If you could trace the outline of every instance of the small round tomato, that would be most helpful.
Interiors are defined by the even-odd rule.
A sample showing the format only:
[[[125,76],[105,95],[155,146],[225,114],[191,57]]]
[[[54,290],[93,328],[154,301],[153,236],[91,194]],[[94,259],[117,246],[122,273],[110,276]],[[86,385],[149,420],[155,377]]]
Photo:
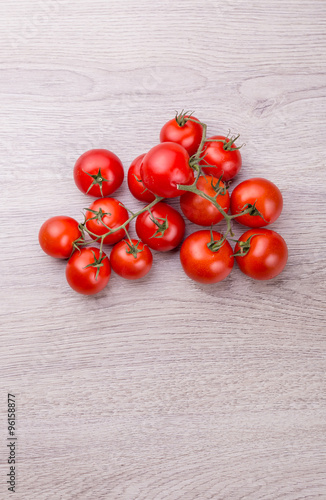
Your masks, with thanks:
[[[181,184],[187,185],[193,183],[194,179],[193,171],[189,164],[189,155],[183,146],[173,142],[165,142],[153,147],[144,157],[141,167],[141,177],[145,186],[152,192],[158,196],[165,198],[173,198],[181,195],[184,191],[178,189],[176,185]]]
[[[183,214],[193,223],[204,226],[210,226],[216,224],[222,220],[223,216],[215,206],[208,200],[197,194],[190,192],[185,192],[180,199],[180,204]],[[200,176],[197,182],[196,187],[208,196],[214,197],[219,190],[223,191],[216,197],[216,201],[227,214],[230,206],[230,197],[228,191],[226,191],[224,183],[218,179],[212,176]]]
[[[231,247],[226,239],[218,250],[218,242],[223,238],[222,234],[215,231],[204,230],[200,230],[189,235],[182,244],[180,252],[180,258],[183,269],[189,278],[200,283],[210,284],[219,282],[226,278],[230,273],[234,264],[233,252]]]
[[[226,181],[230,180],[236,176],[240,170],[242,163],[241,155],[239,150],[234,143],[232,138],[217,135],[207,139],[206,145],[203,150],[203,154],[204,158],[201,162],[203,173],[212,175],[218,178],[222,175],[222,180]],[[227,145],[231,140],[231,145]]]
[[[255,207],[262,216],[246,214],[235,218],[235,220],[243,225],[250,227],[261,227],[272,223],[280,216],[283,206],[283,200],[282,195],[277,186],[267,179],[261,178],[252,178],[242,182],[237,186],[236,186],[231,195],[231,213],[234,215],[253,205],[253,211]]]
[[[73,249],[73,242],[82,236],[78,226],[78,222],[73,218],[66,216],[55,216],[44,222],[39,231],[39,242],[41,247],[44,252],[52,257],[63,259],[68,259],[72,253]]]
[[[252,278],[258,280],[269,280],[280,274],[283,270],[287,262],[288,256],[288,251],[286,243],[282,237],[277,232],[267,229],[252,229],[247,231],[243,234],[235,245],[234,252],[238,266],[243,273]]]
[[[92,295],[98,293],[106,286],[110,278],[111,270],[109,259],[104,252],[100,257],[100,252],[98,248],[92,247],[85,247],[74,252],[72,256],[69,260],[66,267],[66,279],[71,288],[80,293],[86,295]]]
[[[139,279],[147,275],[151,268],[153,259],[151,251],[144,243],[133,238],[130,243],[128,240],[123,240],[116,244],[113,248],[110,255],[110,260],[112,268],[117,274],[126,279],[133,280]]]
[[[82,154],[78,159],[75,165],[73,174],[75,182],[80,191],[86,194],[96,197],[101,197],[110,195],[116,191],[123,182],[124,174],[123,166],[119,158],[113,152],[103,149],[93,149]]]
[[[198,149],[202,138],[203,128],[198,119],[192,116],[181,114],[170,120],[162,127],[160,134],[160,142],[174,142],[179,144],[185,148],[190,156],[194,155]],[[187,120],[187,118],[191,118],[191,120],[196,120],[197,124],[193,121]]]
[[[173,208],[165,203],[159,202],[151,209],[151,213],[146,211],[139,215],[136,220],[136,230],[138,237],[152,249],[164,252],[169,251],[177,247],[182,240],[185,230],[185,223],[183,217]]]
[[[131,164],[128,171],[128,175],[127,180],[129,189],[133,196],[140,201],[147,203],[154,201],[155,195],[148,190],[144,185],[142,181],[140,171],[143,159],[145,156],[145,154],[142,154],[135,159]]]
[[[91,238],[98,241],[100,237],[109,232],[110,229],[114,229],[125,223],[129,217],[126,208],[117,199],[111,198],[102,198],[93,202],[86,212],[85,216],[86,220],[86,227],[92,234],[90,234]],[[125,230],[122,228],[105,237],[103,242],[106,244],[115,244],[126,236]],[[128,231],[129,224],[127,224],[126,228]]]

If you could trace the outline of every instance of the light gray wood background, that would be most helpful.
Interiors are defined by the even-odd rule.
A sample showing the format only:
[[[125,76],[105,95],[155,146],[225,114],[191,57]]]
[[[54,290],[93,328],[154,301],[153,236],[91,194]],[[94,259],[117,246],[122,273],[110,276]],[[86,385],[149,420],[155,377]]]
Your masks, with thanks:
[[[326,499],[325,322],[325,49],[326,5],[324,0],[176,1],[68,0],[9,0],[0,4],[0,122],[1,214],[1,405],[1,499],[11,498],[6,489],[6,392],[16,394],[18,423],[18,470],[16,499],[229,500]],[[121,157],[126,171],[132,159],[157,143],[160,127],[181,108],[195,110],[196,116],[208,123],[209,133],[240,132],[246,147],[242,150],[244,165],[237,181],[254,176],[264,176],[278,184],[284,196],[284,212],[273,226],[287,240],[290,256],[284,274],[269,283],[253,282],[235,269],[226,281],[214,286],[202,286],[190,281],[181,270],[177,252],[156,256],[151,275],[137,283],[126,282],[114,275],[106,291],[93,298],[76,295],[65,283],[64,264],[42,254],[36,236],[43,220],[61,213],[81,219],[81,209],[91,202],[74,187],[72,176],[73,163],[83,151],[96,147],[109,148]],[[131,208],[139,207],[123,186],[116,195]]]

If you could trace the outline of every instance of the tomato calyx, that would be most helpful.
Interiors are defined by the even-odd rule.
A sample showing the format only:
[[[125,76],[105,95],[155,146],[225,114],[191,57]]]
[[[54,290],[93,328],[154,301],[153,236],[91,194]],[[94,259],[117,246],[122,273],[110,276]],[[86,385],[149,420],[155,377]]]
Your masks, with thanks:
[[[260,211],[259,211],[256,206],[256,202],[255,200],[254,204],[247,203],[247,204],[243,206],[241,213],[238,215],[243,215],[244,212],[249,215],[252,216],[257,216],[261,217],[267,224],[267,222]]]
[[[169,226],[167,216],[164,218],[161,217],[155,218],[150,211],[150,214],[149,219],[156,225],[158,229],[155,232],[151,237],[152,238],[161,238],[163,237],[165,232],[168,228]],[[164,222],[159,222],[162,221]]]
[[[106,257],[107,259],[107,255],[100,252],[100,254],[98,258],[96,258],[96,256],[93,250],[91,250],[92,253],[94,258],[94,262],[91,263],[84,267],[84,269],[92,267],[96,269],[95,281],[96,280],[97,280],[100,270],[100,268],[104,266],[103,261]]]
[[[248,254],[249,250],[250,250],[251,240],[254,236],[258,236],[258,234],[252,234],[247,240],[243,241],[237,240],[232,240],[235,241],[239,246],[239,251],[234,254],[233,253],[233,257],[242,257]]]
[[[143,248],[141,249],[140,250],[139,246],[141,242],[140,240],[135,244],[132,243],[132,241],[123,240],[126,244],[128,247],[128,249],[126,249],[126,253],[129,254],[133,255],[134,258],[137,259],[137,255],[142,252],[143,252]]]
[[[95,174],[91,174],[83,170],[83,172],[93,179],[93,180],[90,185],[86,192],[87,195],[93,186],[98,185],[101,193],[102,198],[104,196],[103,193],[102,186],[103,182],[112,182],[108,179],[104,178],[102,174],[101,173],[101,169],[99,168],[98,172]]]
[[[193,112],[191,112],[182,110],[179,114],[176,110],[175,120],[180,127],[183,127],[190,118],[191,120],[191,116],[195,113]],[[196,121],[197,123],[197,120]]]
[[[210,242],[207,243],[207,248],[213,252],[218,252],[220,249],[224,244],[226,240],[226,237],[224,237],[219,240],[214,240],[212,228],[210,230],[211,238]]]
[[[229,131],[227,136],[223,139],[205,139],[205,142],[219,142],[223,143],[223,149],[226,151],[235,151],[240,149],[246,144],[244,143],[237,147],[234,144],[236,140],[240,137],[240,134],[234,135],[230,136],[229,138],[230,131]]]
[[[104,212],[101,207],[97,211],[89,208],[85,208],[84,210],[86,210],[94,214],[94,217],[87,219],[87,221],[94,220],[96,220],[103,223],[105,225],[102,220],[105,215],[107,215],[111,216],[111,214],[107,212]]]

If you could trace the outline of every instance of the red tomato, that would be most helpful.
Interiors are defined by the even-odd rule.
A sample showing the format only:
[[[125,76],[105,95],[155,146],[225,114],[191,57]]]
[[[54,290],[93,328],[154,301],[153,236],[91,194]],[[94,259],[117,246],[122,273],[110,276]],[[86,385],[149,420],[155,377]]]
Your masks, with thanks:
[[[200,230],[189,235],[182,244],[180,252],[180,259],[183,268],[188,277],[197,282],[209,284],[221,281],[229,275],[234,265],[233,251],[228,241],[225,241],[219,250],[214,251],[207,246],[211,243],[211,232],[208,230]],[[218,241],[222,238],[222,234],[212,230],[213,240]]]
[[[185,148],[190,156],[194,155],[197,151],[201,141],[203,132],[203,128],[198,119],[191,115],[191,119],[197,120],[197,123],[187,120],[190,115],[183,115],[181,120],[178,120],[178,116],[168,121],[162,128],[160,134],[160,142],[174,142],[179,144]]]
[[[242,163],[241,155],[235,144],[233,143],[230,150],[228,150],[226,144],[232,139],[218,135],[208,138],[203,151],[204,159],[200,162],[203,172],[214,176],[218,178],[221,176],[223,181],[227,181],[235,177],[238,173],[241,167]],[[212,140],[220,140],[226,142],[208,142]]]
[[[66,279],[71,288],[79,293],[87,295],[92,295],[101,291],[107,284],[110,278],[111,270],[109,259],[106,254],[102,252],[102,256],[100,259],[100,252],[98,248],[92,247],[85,247],[74,252],[72,256],[69,260],[66,267]]]
[[[136,222],[136,230],[138,237],[152,249],[164,252],[169,251],[177,247],[182,240],[185,230],[185,223],[183,217],[173,208],[165,203],[159,202],[151,210],[151,214],[147,211],[144,212],[137,217]],[[153,222],[154,217],[157,221],[157,223]]]
[[[235,219],[238,222],[249,227],[261,227],[272,223],[280,216],[283,206],[283,199],[280,191],[275,184],[263,178],[251,178],[240,183],[233,191],[231,197],[231,212],[233,215],[239,213],[249,205],[255,205],[256,209],[262,214],[263,218],[258,215],[254,215],[246,214]]]
[[[97,236],[101,236],[109,232],[109,228],[114,229],[118,227],[127,221],[129,217],[128,213],[124,206],[116,199],[112,198],[103,198],[94,201],[86,212],[85,216],[86,218],[86,228],[94,234],[90,234],[91,238],[99,241]],[[122,228],[104,238],[104,244],[112,244],[116,243],[126,236],[125,229]],[[128,229],[129,225],[128,223],[125,228]]]
[[[210,201],[197,194],[190,192],[185,192],[180,199],[180,204],[183,214],[193,223],[204,226],[210,226],[216,224],[221,221],[224,217]],[[225,184],[212,176],[200,176],[196,185],[199,190],[211,197],[216,196],[216,189],[220,188],[224,188]],[[228,212],[230,205],[230,197],[227,190],[225,194],[221,194],[216,197],[217,202],[226,213]]]
[[[131,239],[132,246],[128,240],[123,240],[116,244],[113,248],[110,255],[110,260],[112,268],[117,274],[124,278],[131,280],[139,279],[147,275],[151,268],[153,259],[152,254],[148,246],[135,239]]]
[[[234,254],[240,252],[241,247],[239,242],[247,242],[247,245],[242,246],[243,256],[236,256],[237,263],[241,271],[252,278],[258,280],[268,280],[273,278],[280,274],[286,265],[288,257],[288,251],[286,243],[282,237],[277,232],[267,229],[251,229],[244,233],[240,238],[234,249]]]
[[[158,196],[166,198],[170,198],[180,196],[184,191],[177,189],[177,184],[182,184],[187,185],[193,183],[194,179],[193,171],[189,165],[189,156],[187,152],[181,145],[171,142],[165,142],[153,147],[145,156],[141,168],[141,175],[144,185],[152,192]]]
[[[120,160],[114,153],[104,149],[93,149],[80,156],[75,165],[74,170],[74,179],[77,186],[83,193],[96,197],[100,197],[107,196],[115,192],[123,182],[124,174],[123,166]]]
[[[73,242],[82,236],[78,226],[78,222],[73,218],[66,216],[55,216],[44,222],[39,231],[39,242],[41,247],[44,252],[52,257],[63,259],[68,259],[72,253],[73,249]]]
[[[155,200],[155,195],[148,190],[144,185],[141,178],[140,168],[141,168],[143,158],[145,157],[145,154],[142,154],[135,159],[131,164],[128,171],[128,186],[130,191],[135,198],[146,203],[149,203]]]

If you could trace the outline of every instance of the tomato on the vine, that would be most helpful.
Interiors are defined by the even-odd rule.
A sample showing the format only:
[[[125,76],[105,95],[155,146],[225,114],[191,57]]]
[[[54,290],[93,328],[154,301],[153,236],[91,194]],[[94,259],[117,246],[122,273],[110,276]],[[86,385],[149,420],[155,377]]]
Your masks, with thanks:
[[[136,230],[138,237],[152,249],[164,252],[169,251],[177,247],[183,238],[185,230],[185,223],[183,217],[175,209],[163,202],[158,202],[151,210],[151,212],[147,211],[144,212],[139,215],[136,220]]]
[[[94,201],[87,210],[85,215],[86,223],[86,228],[91,232],[90,237],[95,240],[99,240],[99,238],[110,231],[110,229],[115,229],[126,222],[129,218],[127,210],[117,199],[111,198],[101,198]],[[106,244],[114,244],[126,236],[125,230],[121,228],[111,234],[106,236],[103,241]],[[129,224],[127,224],[126,228],[128,231]]]
[[[39,244],[44,252],[52,257],[63,259],[68,259],[72,253],[74,241],[80,238],[81,234],[78,222],[73,218],[66,216],[55,216],[44,222],[39,231]]]
[[[116,244],[113,248],[110,255],[110,260],[112,268],[117,274],[126,279],[133,280],[139,279],[147,275],[151,268],[153,259],[151,251],[144,243],[133,238],[131,241],[123,240]]]
[[[203,158],[200,163],[204,173],[212,175],[218,178],[222,175],[222,180],[226,181],[230,180],[236,176],[240,170],[242,163],[241,153],[234,143],[235,138],[230,138],[223,136],[217,135],[207,139],[203,151]]]
[[[94,149],[86,152],[79,157],[74,168],[74,179],[77,186],[83,193],[96,197],[101,197],[110,195],[118,189],[122,183],[124,178],[124,170],[121,162],[117,155],[110,151],[103,149]]]
[[[248,276],[257,280],[269,280],[279,275],[283,270],[287,262],[288,256],[288,249],[285,241],[277,232],[267,229],[250,229],[241,236],[235,246],[234,252],[237,263],[241,271]]]
[[[185,148],[190,156],[194,155],[197,151],[201,141],[203,132],[203,128],[198,119],[191,115],[184,114],[180,114],[166,123],[162,128],[160,134],[160,142],[174,142],[179,144]]]
[[[188,277],[195,281],[208,284],[220,282],[230,274],[234,264],[234,260],[232,248],[226,239],[221,247],[219,242],[223,237],[221,233],[215,231],[205,230],[200,230],[189,235],[182,244],[180,252],[180,259],[183,268]]]
[[[110,278],[111,272],[111,268],[108,256],[103,251],[100,255],[100,249],[93,247],[85,247],[75,251],[69,260],[66,267],[66,279],[71,288],[80,293],[86,295],[92,295],[97,293],[104,289]]]
[[[185,192],[180,199],[180,204],[183,214],[193,223],[204,226],[210,226],[218,223],[224,218],[223,214],[214,206],[212,202],[193,192]],[[218,179],[212,176],[200,176],[197,182],[196,187],[208,196],[212,197],[216,196],[215,200],[227,214],[230,206],[230,197],[224,183]]]
[[[155,199],[155,195],[146,188],[143,183],[141,177],[141,173],[140,171],[143,159],[146,156],[143,154],[134,159],[129,168],[128,173],[127,182],[128,180],[128,186],[131,193],[135,198],[139,200],[147,203],[151,203]]]
[[[153,193],[158,196],[165,198],[173,198],[181,195],[184,191],[178,189],[177,184],[185,185],[192,184],[194,180],[194,174],[192,169],[189,164],[189,155],[183,146],[173,142],[164,142],[153,147],[144,157],[141,167],[141,177],[145,186]]]
[[[231,195],[231,212],[234,216],[250,206],[257,210],[262,215],[250,215],[249,213],[235,218],[240,224],[250,227],[262,227],[272,223],[278,218],[281,213],[283,206],[283,200],[281,192],[275,184],[268,180],[263,178],[251,178],[240,183],[233,191]]]

